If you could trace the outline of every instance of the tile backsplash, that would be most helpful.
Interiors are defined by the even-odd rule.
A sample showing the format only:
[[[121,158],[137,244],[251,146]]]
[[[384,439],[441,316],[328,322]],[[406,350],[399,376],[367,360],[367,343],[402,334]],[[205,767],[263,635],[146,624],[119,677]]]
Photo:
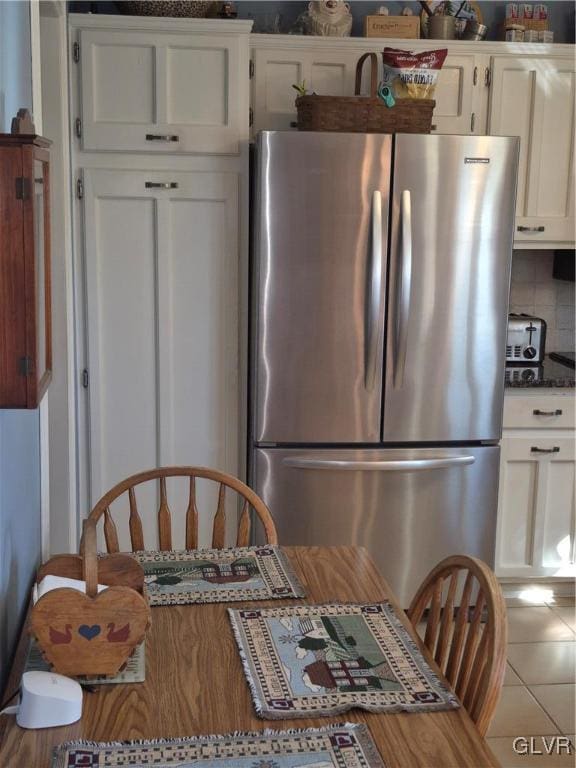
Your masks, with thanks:
[[[552,278],[554,251],[538,250],[518,250],[513,253],[510,304],[510,312],[531,314],[545,320],[547,324],[546,352],[575,350],[575,283]]]

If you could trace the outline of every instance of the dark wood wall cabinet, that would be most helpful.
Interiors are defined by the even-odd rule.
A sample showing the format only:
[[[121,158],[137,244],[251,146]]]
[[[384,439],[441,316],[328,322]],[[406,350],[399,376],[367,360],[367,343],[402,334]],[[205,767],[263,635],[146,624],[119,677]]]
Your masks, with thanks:
[[[47,388],[51,378],[52,358],[51,331],[50,244],[50,188],[49,141],[36,135],[0,134],[0,408],[36,408]]]

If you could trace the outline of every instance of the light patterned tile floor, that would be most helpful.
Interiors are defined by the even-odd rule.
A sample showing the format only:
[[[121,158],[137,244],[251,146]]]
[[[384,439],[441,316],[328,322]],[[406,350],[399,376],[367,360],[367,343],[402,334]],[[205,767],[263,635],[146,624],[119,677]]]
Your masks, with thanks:
[[[507,599],[509,627],[508,661],[502,696],[487,736],[488,743],[503,768],[560,768],[576,766],[574,746],[576,682],[576,630],[574,598],[565,597],[549,604],[535,600],[522,607],[522,601],[517,598]]]

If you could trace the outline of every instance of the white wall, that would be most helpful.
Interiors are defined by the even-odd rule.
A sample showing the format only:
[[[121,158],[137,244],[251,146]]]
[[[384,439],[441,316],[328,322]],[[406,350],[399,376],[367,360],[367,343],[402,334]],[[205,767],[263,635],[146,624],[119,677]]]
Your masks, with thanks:
[[[26,106],[31,109],[32,101],[31,53],[30,38],[30,7],[29,2],[21,2],[17,0],[2,0],[0,4],[0,131],[9,132],[11,119],[20,107]]]
[[[14,647],[26,609],[29,591],[40,556],[40,466],[39,411],[0,410],[0,691],[3,690]],[[9,132],[11,119],[20,107],[32,108],[32,83],[29,3],[0,0],[0,131]]]

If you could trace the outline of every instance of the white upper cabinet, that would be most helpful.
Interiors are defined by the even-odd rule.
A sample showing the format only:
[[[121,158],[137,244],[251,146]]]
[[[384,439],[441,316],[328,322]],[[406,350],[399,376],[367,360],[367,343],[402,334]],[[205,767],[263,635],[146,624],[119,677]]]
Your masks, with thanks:
[[[324,95],[345,96],[354,94],[356,63],[364,51],[382,49],[383,40],[343,39],[337,42],[323,38],[288,39],[277,36],[254,35],[251,43],[254,74],[252,85],[252,99],[254,115],[253,132],[261,130],[285,130],[295,123],[297,117],[295,103],[297,94],[292,85],[304,82],[308,91]],[[480,65],[481,56],[458,51],[448,55],[439,76],[435,95],[436,103],[433,120],[433,132],[459,134],[482,133],[483,128],[479,114],[479,93],[485,69]],[[404,41],[403,47],[413,50],[425,50],[430,48],[430,41]],[[369,67],[366,63],[361,87],[364,94],[369,92]],[[389,41],[390,45],[397,45],[397,41]]]
[[[238,154],[240,139],[247,134],[248,112],[247,100],[248,32],[241,23],[242,34],[186,32],[190,22],[185,22],[181,31],[124,28],[126,20],[118,16],[117,28],[78,29],[81,123],[79,127],[83,151],[130,151],[168,153]],[[210,30],[218,30],[215,22],[205,22]]]
[[[530,56],[494,56],[492,62],[492,87],[489,118],[489,134],[494,135],[518,135],[521,140],[517,201],[515,241],[533,246],[541,243],[573,245],[574,239],[574,131],[575,63],[573,57],[553,58]]]
[[[337,96],[353,93],[355,73],[356,57],[347,50],[337,52],[307,51],[300,48],[291,49],[271,47],[253,50],[254,74],[252,85],[253,115],[253,133],[263,130],[284,130],[290,128],[297,118],[295,103],[298,94],[292,86],[304,83],[308,91]]]
[[[465,54],[455,53],[447,55],[442,69],[439,74],[435,95],[436,104],[433,117],[433,131],[442,134],[475,134],[484,132],[479,113],[478,90],[484,70],[479,63],[479,57],[472,54]]]

